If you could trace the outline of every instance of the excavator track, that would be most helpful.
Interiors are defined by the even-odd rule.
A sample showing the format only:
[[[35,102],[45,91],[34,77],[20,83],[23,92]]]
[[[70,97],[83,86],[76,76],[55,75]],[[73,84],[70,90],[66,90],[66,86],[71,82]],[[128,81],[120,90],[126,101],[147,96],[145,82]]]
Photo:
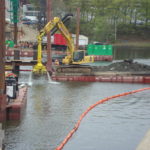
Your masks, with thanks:
[[[91,74],[92,70],[92,67],[88,65],[68,65],[70,66],[65,65],[67,66],[63,65],[56,68],[56,70],[57,73],[80,73]]]

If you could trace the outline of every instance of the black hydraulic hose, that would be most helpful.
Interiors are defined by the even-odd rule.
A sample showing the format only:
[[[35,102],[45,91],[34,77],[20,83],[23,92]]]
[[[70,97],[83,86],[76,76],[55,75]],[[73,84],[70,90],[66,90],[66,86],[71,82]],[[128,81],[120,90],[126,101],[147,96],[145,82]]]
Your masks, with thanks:
[[[69,13],[71,14],[67,14],[60,20],[65,24],[66,26],[66,24],[73,16],[73,14]],[[56,31],[59,29],[55,26],[51,31],[51,35],[55,35],[53,34],[57,32]]]

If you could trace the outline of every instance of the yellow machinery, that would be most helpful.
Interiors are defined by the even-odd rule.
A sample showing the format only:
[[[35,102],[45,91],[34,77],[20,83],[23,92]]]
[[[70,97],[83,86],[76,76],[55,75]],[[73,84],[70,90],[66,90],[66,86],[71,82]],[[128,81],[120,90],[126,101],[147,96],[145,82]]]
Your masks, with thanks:
[[[42,45],[41,47],[42,41],[42,37],[46,34],[47,34],[55,27],[59,30],[64,37],[66,39],[68,48],[67,49],[67,55],[62,61],[62,63],[66,66],[59,66],[57,69],[58,72],[67,72],[73,70],[74,73],[76,69],[77,72],[79,71],[77,70],[78,68],[80,73],[80,70],[82,73],[83,68],[89,70],[89,67],[85,66],[79,66],[79,64],[87,63],[91,63],[94,62],[94,58],[91,56],[85,56],[85,52],[80,50],[81,51],[75,51],[74,43],[70,34],[68,30],[63,23],[60,18],[56,17],[54,17],[54,19],[48,22],[42,30],[41,30],[39,35],[38,36],[38,61],[36,65],[34,66],[33,71],[35,73],[44,73],[46,72],[46,68],[45,67],[42,63]],[[85,72],[87,72],[86,70]]]
[[[33,73],[36,74],[44,74],[48,71],[46,71],[46,67],[42,64],[42,43],[41,45],[42,41],[42,38],[44,35],[46,33],[41,31],[37,38],[38,40],[38,51],[37,55],[38,53],[37,58],[37,63],[33,68]]]
[[[5,70],[12,70],[13,68],[13,67],[9,65],[5,65]]]

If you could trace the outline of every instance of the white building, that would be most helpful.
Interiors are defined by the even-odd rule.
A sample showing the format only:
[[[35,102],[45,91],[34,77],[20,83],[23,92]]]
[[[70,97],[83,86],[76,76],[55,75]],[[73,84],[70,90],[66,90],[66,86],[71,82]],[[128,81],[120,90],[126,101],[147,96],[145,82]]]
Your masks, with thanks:
[[[39,12],[36,7],[31,4],[25,4],[27,5],[23,5],[22,12],[22,16],[23,18],[27,18],[31,20],[37,20],[38,16],[39,16]]]
[[[83,35],[79,35],[79,46],[84,46],[88,45],[88,37]],[[74,44],[76,44],[76,34],[72,34],[72,37],[74,41]]]

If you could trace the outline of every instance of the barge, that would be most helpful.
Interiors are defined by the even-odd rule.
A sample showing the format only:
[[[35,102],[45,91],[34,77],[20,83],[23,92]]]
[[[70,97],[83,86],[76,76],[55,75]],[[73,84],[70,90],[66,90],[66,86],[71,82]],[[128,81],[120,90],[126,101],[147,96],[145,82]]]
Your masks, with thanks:
[[[73,81],[92,82],[111,82],[130,83],[150,83],[150,66],[144,64],[140,64],[136,62],[124,60],[123,62],[119,62],[113,63],[107,66],[93,66],[92,68],[92,72],[90,73],[72,73],[74,72],[63,73],[53,72],[52,77],[53,80],[58,81]]]

